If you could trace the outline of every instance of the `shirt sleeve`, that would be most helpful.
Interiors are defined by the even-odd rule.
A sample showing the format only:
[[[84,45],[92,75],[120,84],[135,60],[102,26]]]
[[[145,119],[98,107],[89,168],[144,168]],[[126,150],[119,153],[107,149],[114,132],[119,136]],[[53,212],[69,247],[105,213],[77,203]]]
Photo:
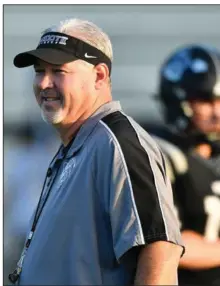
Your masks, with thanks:
[[[115,132],[106,126],[109,134],[110,141],[109,150],[103,154],[107,166],[108,164],[108,171],[102,179],[105,186],[107,185],[107,209],[110,219],[112,233],[113,247],[118,261],[127,251],[136,246],[148,244],[157,241],[168,241],[177,244],[182,245],[178,221],[173,203],[173,199],[171,185],[166,173],[163,156],[157,147],[147,149],[136,133],[134,129],[130,128],[125,132]],[[155,144],[153,140],[149,142]]]

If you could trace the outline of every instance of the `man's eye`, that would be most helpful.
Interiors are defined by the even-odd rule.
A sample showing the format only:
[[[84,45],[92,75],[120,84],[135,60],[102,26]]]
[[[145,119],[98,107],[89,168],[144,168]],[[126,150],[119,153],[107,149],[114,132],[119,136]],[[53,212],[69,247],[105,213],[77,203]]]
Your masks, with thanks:
[[[46,72],[42,69],[35,69],[35,73],[38,74]]]
[[[55,69],[54,72],[57,73],[65,73],[65,71],[61,69]]]

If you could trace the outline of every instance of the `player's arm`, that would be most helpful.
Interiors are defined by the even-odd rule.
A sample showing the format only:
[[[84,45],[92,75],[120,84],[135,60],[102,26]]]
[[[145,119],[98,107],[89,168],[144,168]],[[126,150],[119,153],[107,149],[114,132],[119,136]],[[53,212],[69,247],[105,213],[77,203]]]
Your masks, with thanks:
[[[181,227],[181,231],[183,242],[185,246],[186,252],[180,261],[180,267],[194,270],[195,269],[206,269],[220,266],[220,240],[214,242],[210,242],[204,239],[204,236],[194,231],[185,229],[185,227]],[[175,181],[176,186],[178,182],[178,187],[173,189],[174,192],[182,191],[183,192],[182,188],[183,182],[179,181],[179,176],[186,172],[188,169],[186,162],[186,160],[180,150],[177,150],[177,147],[170,144],[170,149],[165,145],[163,141],[159,141],[160,145],[164,151],[166,155],[166,163],[167,171],[169,175],[172,182]],[[183,212],[187,213],[187,205],[183,207],[181,213],[178,208],[183,202],[176,199],[175,201],[176,205],[175,206],[179,221],[180,225],[184,225],[184,221],[182,212]],[[213,212],[216,207],[215,205],[210,207]],[[171,167],[175,165],[175,170]],[[213,231],[213,226],[211,226],[211,227]],[[190,218],[187,219],[190,221]]]
[[[206,269],[216,267],[220,267],[220,239],[215,242],[210,242],[205,240],[203,236],[193,231],[189,230],[185,230],[183,231],[182,232],[182,237],[186,248],[186,252],[185,254],[180,261],[180,267],[182,267],[190,269]]]

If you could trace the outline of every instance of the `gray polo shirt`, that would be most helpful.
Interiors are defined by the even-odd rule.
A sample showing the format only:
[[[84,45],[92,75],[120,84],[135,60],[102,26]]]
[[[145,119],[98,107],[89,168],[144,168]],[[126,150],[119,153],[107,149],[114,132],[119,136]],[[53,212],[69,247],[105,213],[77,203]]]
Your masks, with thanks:
[[[131,249],[137,250],[142,246],[160,240],[168,241],[178,244],[182,244],[177,220],[173,206],[172,190],[164,166],[164,159],[159,148],[151,138],[134,120],[123,113],[118,102],[110,102],[99,108],[85,123],[81,128],[66,153],[62,146],[52,162],[44,191],[45,195],[50,188],[50,193],[40,216],[32,241],[25,258],[19,284],[24,285],[123,285],[127,283],[133,283],[135,274],[136,260],[133,256],[126,256]],[[131,268],[124,267],[129,262]]]

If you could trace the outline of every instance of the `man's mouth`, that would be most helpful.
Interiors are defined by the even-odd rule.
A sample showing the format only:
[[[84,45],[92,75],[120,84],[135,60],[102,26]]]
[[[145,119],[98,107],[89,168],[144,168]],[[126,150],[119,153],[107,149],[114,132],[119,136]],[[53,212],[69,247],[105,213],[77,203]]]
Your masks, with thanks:
[[[42,100],[48,102],[59,101],[62,99],[59,97],[47,97],[43,96],[42,99]]]
[[[54,97],[49,96],[51,97],[47,96],[43,96],[42,99],[46,101],[51,101],[60,100],[60,97],[56,97],[58,96]]]

